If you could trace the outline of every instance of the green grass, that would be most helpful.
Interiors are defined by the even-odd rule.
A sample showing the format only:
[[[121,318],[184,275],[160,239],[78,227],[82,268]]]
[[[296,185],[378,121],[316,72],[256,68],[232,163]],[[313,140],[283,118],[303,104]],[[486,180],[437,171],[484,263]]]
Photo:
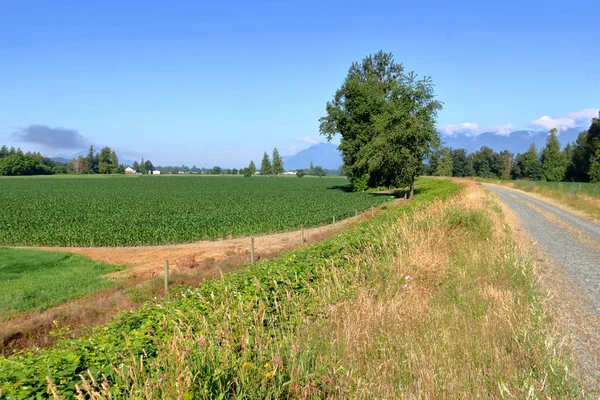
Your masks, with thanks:
[[[331,223],[333,216],[338,220],[353,216],[356,210],[360,211],[391,200],[390,196],[351,192],[346,178],[253,177],[249,178],[229,176],[105,176],[63,177],[48,177],[0,178],[0,244],[9,245],[84,246],[115,246],[181,243],[201,240],[261,234],[299,229],[301,225],[312,227]]]
[[[73,254],[33,250],[4,248],[0,247],[0,321],[18,314],[30,312],[40,312],[54,306],[95,291],[113,285],[113,280],[101,276],[121,269],[118,267],[94,261],[82,256]]]
[[[574,182],[542,182],[522,181],[518,180],[514,181],[515,187],[523,190],[532,191],[536,188],[541,189],[546,189],[558,191],[573,195],[584,194],[593,197],[600,198],[600,184],[596,183]]]

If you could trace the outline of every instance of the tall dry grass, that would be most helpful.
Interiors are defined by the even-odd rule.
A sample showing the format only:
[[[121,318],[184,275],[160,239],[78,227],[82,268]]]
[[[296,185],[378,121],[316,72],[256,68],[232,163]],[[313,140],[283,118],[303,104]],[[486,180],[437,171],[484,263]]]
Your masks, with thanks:
[[[496,201],[474,183],[449,201],[438,201],[390,224],[375,225],[365,232],[361,252],[345,258],[344,268],[332,261],[324,261],[318,271],[318,278],[302,284],[308,290],[296,291],[291,280],[285,287],[265,291],[257,279],[254,298],[242,301],[234,291],[214,293],[208,303],[214,315],[210,322],[200,313],[188,309],[177,317],[162,318],[162,329],[172,331],[170,340],[157,343],[157,353],[150,366],[143,357],[124,354],[111,383],[95,381],[89,375],[76,390],[76,396],[98,399],[123,397],[144,398],[214,398],[217,392],[224,398],[367,398],[382,399],[415,398],[576,398],[583,395],[570,371],[568,352],[553,330],[552,320],[545,311],[543,298],[537,288],[534,266],[528,256],[519,249]],[[267,307],[275,307],[276,313],[268,314]]]

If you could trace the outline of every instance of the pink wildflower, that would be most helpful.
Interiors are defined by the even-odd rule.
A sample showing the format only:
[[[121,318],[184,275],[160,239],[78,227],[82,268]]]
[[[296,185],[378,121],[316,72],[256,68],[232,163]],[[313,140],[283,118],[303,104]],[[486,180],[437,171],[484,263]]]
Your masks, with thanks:
[[[202,337],[198,340],[198,344],[202,346],[203,345],[204,345],[206,341],[204,337]]]

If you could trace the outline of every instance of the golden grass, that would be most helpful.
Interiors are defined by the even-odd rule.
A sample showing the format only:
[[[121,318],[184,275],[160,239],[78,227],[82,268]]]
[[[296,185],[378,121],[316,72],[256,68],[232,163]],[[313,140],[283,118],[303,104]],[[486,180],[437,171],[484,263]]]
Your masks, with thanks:
[[[337,376],[337,397],[390,399],[401,398],[441,398],[522,397],[537,396],[551,393],[548,381],[568,379],[564,370],[556,374],[548,367],[554,363],[561,363],[560,356],[564,349],[557,347],[550,328],[541,323],[545,318],[528,297],[533,293],[531,265],[524,254],[520,254],[512,241],[510,232],[490,195],[474,185],[470,185],[463,194],[446,203],[439,203],[419,212],[407,224],[400,220],[387,238],[406,244],[386,262],[368,261],[377,258],[378,249],[372,249],[372,254],[365,254],[365,261],[371,269],[371,281],[358,271],[352,284],[356,289],[355,297],[334,306],[319,334],[307,333],[313,339],[318,338],[342,373]],[[566,385],[564,395],[573,396]],[[334,278],[332,285],[343,280]]]

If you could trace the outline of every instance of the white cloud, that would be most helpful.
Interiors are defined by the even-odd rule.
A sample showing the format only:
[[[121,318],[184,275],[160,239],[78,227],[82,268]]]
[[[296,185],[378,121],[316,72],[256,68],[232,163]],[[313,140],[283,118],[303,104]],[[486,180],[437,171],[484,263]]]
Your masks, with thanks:
[[[516,131],[515,127],[511,124],[505,124],[507,125],[502,125],[490,127],[491,128],[486,127],[482,130],[486,131],[490,131],[493,132],[497,135],[502,136],[509,136],[511,132]]]
[[[546,131],[555,128],[561,131],[578,127],[587,127],[590,123],[592,118],[598,116],[600,109],[596,108],[591,108],[569,113],[564,117],[553,118],[549,116],[542,116],[541,118],[531,121],[532,126],[543,127]]]
[[[471,137],[479,135],[485,132],[492,132],[498,135],[507,136],[515,130],[514,125],[510,124],[494,126],[490,126],[488,125],[480,127],[477,123],[470,122],[466,122],[461,124],[455,125],[453,124],[441,126],[439,129],[442,133],[448,136],[454,136],[459,134]]]
[[[296,140],[304,143],[311,144],[317,144],[318,142],[318,137],[314,136],[316,137],[302,136],[304,137],[297,137]]]
[[[469,136],[473,136],[479,134],[479,128],[477,123],[466,122],[461,124],[455,125],[453,124],[441,126],[439,130],[446,135],[453,136],[460,133]]]

